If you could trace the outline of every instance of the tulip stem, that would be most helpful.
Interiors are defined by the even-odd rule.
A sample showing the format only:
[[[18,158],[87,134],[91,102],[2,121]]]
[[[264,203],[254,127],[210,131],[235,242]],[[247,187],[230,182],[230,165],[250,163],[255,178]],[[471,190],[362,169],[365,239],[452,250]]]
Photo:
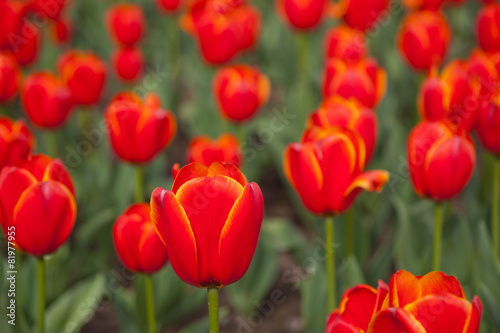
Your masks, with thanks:
[[[307,33],[300,33],[296,35],[297,43],[298,60],[299,76],[299,82],[307,87],[308,65],[309,41],[308,39],[309,37]]]
[[[52,157],[56,158],[58,154],[57,135],[55,131],[47,131],[45,136],[46,150],[47,154]]]
[[[147,315],[148,329],[148,333],[155,333],[156,331],[156,322],[154,308],[153,284],[153,283],[151,275],[146,275],[145,278],[146,299],[147,305]]]
[[[346,255],[349,256],[354,254],[354,213],[353,209],[349,209],[347,212],[347,216],[346,237]]]
[[[437,203],[435,213],[435,227],[434,242],[433,265],[433,271],[440,271],[441,259],[441,250],[442,240],[443,210],[442,203]]]
[[[135,168],[136,174],[135,197],[135,201],[138,203],[143,202],[144,196],[144,174],[142,166],[138,165]]]
[[[209,333],[219,333],[219,308],[218,289],[216,288],[208,288],[208,299],[209,321]]]
[[[38,328],[37,333],[44,333],[45,299],[45,262],[43,257],[39,257],[35,260],[37,260],[37,270],[38,292]]]
[[[500,260],[500,215],[499,208],[500,184],[500,156],[496,156],[493,172],[493,178],[492,201],[492,214],[491,219],[492,227],[492,231],[494,258],[496,258],[497,262]]]
[[[328,303],[329,311],[334,310],[336,305],[336,286],[335,263],[335,257],[334,234],[334,218],[330,216],[325,218],[325,230],[327,253],[327,261],[326,265],[327,267],[328,289]]]

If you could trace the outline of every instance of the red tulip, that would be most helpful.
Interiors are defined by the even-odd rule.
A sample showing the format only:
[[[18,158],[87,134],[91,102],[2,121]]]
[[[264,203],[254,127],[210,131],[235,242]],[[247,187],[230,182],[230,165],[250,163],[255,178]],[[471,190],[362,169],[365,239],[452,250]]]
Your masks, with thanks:
[[[30,120],[36,125],[44,128],[53,129],[59,127],[64,124],[67,120],[72,108],[71,96],[69,91],[60,81],[55,75],[49,72],[39,72],[28,75],[23,84],[21,96],[25,112]]]
[[[22,21],[20,29],[18,33],[15,37],[11,36],[11,50],[19,65],[23,66],[27,66],[32,64],[37,58],[40,46],[41,34],[41,29],[34,24],[30,22],[25,18]]]
[[[20,82],[20,70],[18,65],[14,57],[8,52],[0,52],[0,103],[8,102],[14,97],[18,90]]]
[[[371,0],[341,0],[335,5],[333,5],[331,11],[334,17],[339,18],[343,18],[346,23],[353,28],[361,31],[365,31],[381,23],[378,22],[385,19],[380,17],[386,12],[388,13],[389,0],[379,0],[375,1]]]
[[[17,165],[21,160],[26,159],[35,146],[36,142],[34,136],[22,120],[15,121],[5,116],[0,116],[0,171],[4,166],[11,165]]]
[[[234,121],[239,122],[247,120],[254,116],[261,107],[268,101],[270,93],[270,82],[268,78],[257,69],[246,65],[234,65],[220,69],[215,76],[213,83],[213,91],[221,112],[224,117]]]
[[[356,63],[346,63],[337,58],[329,58],[323,77],[323,93],[325,97],[337,95],[347,98],[355,98],[369,108],[375,108],[384,96],[386,88],[386,74],[383,68],[379,67],[375,60],[370,58],[364,59]]]
[[[366,150],[363,140],[360,135],[353,131],[336,127],[324,129],[314,126],[305,131],[302,143],[292,143],[286,148],[284,156],[284,166],[285,174],[292,186],[299,194],[305,206],[312,212],[319,215],[337,215],[348,209],[362,190],[379,192],[388,180],[389,175],[386,171],[378,170],[363,172],[366,159]]]
[[[478,99],[478,104],[487,103],[493,95],[500,91],[500,73],[497,69],[497,66],[499,66],[498,59],[495,55],[492,56],[478,49],[472,51],[468,61],[468,73],[470,82]]]
[[[476,163],[475,149],[471,139],[466,133],[457,133],[443,122],[431,122],[423,121],[410,132],[407,149],[410,174],[417,194],[439,201],[447,200],[456,196],[464,189],[471,177]]]
[[[73,21],[67,18],[61,17],[51,25],[51,34],[52,38],[58,45],[67,44],[72,40],[74,30]]]
[[[403,58],[416,70],[429,70],[434,66],[438,66],[442,61],[446,53],[451,37],[451,31],[445,17],[438,11],[423,10],[408,14],[402,23],[399,33],[398,42],[398,48]]]
[[[146,163],[150,161],[159,153],[168,146],[176,134],[177,128],[176,120],[174,115],[171,111],[162,109],[157,95],[150,93],[142,101],[137,95],[127,92],[118,94],[110,103],[107,108],[105,115],[106,121],[109,127],[109,137],[114,151],[118,157],[125,161],[135,163]]]
[[[496,155],[500,155],[500,94],[494,98],[488,103],[484,106],[479,109],[478,116],[476,124],[476,129],[480,140],[483,146],[488,150]]]
[[[300,30],[307,30],[315,28],[319,25],[324,15],[327,4],[327,0],[276,0],[276,9],[281,19],[293,28]]]
[[[238,281],[248,269],[258,242],[263,216],[263,200],[261,190],[257,184],[248,182],[235,166],[217,161],[208,168],[198,163],[189,164],[180,170],[176,177],[171,191],[160,188],[155,189],[151,196],[152,220],[160,237],[167,246],[168,253],[173,269],[184,282],[197,287],[206,288],[221,287]]]
[[[0,49],[13,49],[13,42],[12,38],[17,36],[16,41],[22,37],[21,30],[22,22],[25,17],[26,12],[28,8],[26,3],[22,1],[8,0],[0,1]]]
[[[491,52],[500,52],[500,4],[496,3],[492,3],[485,6],[481,9],[477,16],[477,34],[478,42],[481,47],[484,51]]]
[[[133,46],[139,42],[145,31],[145,19],[142,7],[138,5],[129,3],[119,4],[114,6],[109,9],[106,15],[106,22],[108,30],[114,39],[119,43],[126,46]]]
[[[143,55],[141,50],[133,47],[128,47],[126,48],[120,49],[114,52],[113,57],[113,63],[114,69],[118,77],[122,80],[126,82],[131,82],[138,80],[142,75],[144,67],[144,60]]]
[[[169,14],[174,12],[180,7],[183,0],[155,0],[157,7],[161,10]]]
[[[402,0],[402,4],[409,9],[414,10],[437,10],[441,8],[441,7],[445,2],[445,0]],[[447,1],[451,1],[453,0],[449,0]],[[462,0],[457,0],[460,1]]]
[[[4,167],[0,174],[0,198],[1,224],[5,234],[14,226],[16,232],[15,243],[17,248],[34,256],[41,256],[55,252],[69,237],[76,218],[76,206],[73,185],[70,177],[60,160],[53,160],[49,157],[44,155],[36,155],[18,167]]]
[[[331,29],[326,36],[325,41],[326,58],[338,58],[346,63],[353,62],[357,62],[367,57],[368,51],[365,39],[365,35],[360,31],[352,28],[346,25],[341,25]]]
[[[319,109],[311,114],[309,118],[309,126],[318,126],[323,128],[340,127],[355,131],[360,135],[364,143],[366,151],[366,159],[368,162],[371,158],[376,141],[377,135],[377,121],[375,113],[370,109],[364,106],[354,99],[347,100],[338,96],[334,96],[325,100],[321,105]]]
[[[202,164],[207,167],[216,162],[223,162],[231,164],[237,167],[241,165],[243,159],[239,145],[240,145],[238,140],[233,134],[223,134],[215,140],[211,140],[208,136],[203,135],[193,138],[190,143],[187,152],[187,159],[188,163],[196,162]]]
[[[65,6],[69,1],[65,0],[56,0],[58,1],[50,0],[30,0],[29,8],[33,11],[42,16],[45,17],[56,20],[60,17],[61,13]]]
[[[73,50],[67,52],[60,57],[58,61],[58,69],[61,74],[63,81],[69,89],[74,103],[78,105],[84,105],[88,106],[97,103],[102,94],[103,89],[106,77],[106,68],[104,62],[95,54]]]
[[[149,204],[143,203],[132,205],[121,215],[117,219],[113,228],[113,238],[116,251],[120,259],[129,270],[140,273],[152,274],[160,270],[168,262],[167,249],[157,234],[151,220]]]

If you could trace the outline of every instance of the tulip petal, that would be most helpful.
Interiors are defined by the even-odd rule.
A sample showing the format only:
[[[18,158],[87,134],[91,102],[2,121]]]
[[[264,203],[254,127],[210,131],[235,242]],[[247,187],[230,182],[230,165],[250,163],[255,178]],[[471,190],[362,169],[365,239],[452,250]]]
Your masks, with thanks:
[[[242,186],[245,186],[247,183],[245,176],[240,172],[238,168],[230,164],[221,162],[215,162],[209,167],[207,177],[213,177],[216,175],[226,176],[235,180]]]
[[[358,285],[345,292],[340,305],[339,308],[342,320],[351,325],[360,328],[364,331],[366,331],[373,315],[377,299],[377,291],[369,285]]]
[[[203,177],[207,176],[208,168],[201,164],[194,162],[196,163],[191,163],[187,165],[180,169],[175,178],[172,188],[172,193],[177,193],[178,189],[186,182],[195,178]]]
[[[342,202],[341,211],[346,210],[354,201],[359,194],[363,190],[370,192],[380,192],[389,179],[389,172],[382,170],[372,170],[363,173],[357,176],[348,188],[344,194],[344,197]]]
[[[342,318],[339,314],[338,310],[334,310],[328,318],[325,333],[363,333],[364,331],[360,328],[356,327],[345,321]]]
[[[442,272],[436,271],[427,274],[419,279],[421,287],[421,297],[429,295],[440,295],[444,296],[448,294],[451,294],[463,299],[465,299],[465,294],[460,283],[454,276],[450,276]]]
[[[428,333],[420,323],[402,308],[386,308],[378,313],[374,318],[370,324],[367,333],[381,333],[379,332],[388,333]]]
[[[480,300],[477,296],[474,296],[472,303],[472,306],[470,315],[466,324],[466,331],[464,328],[464,333],[477,333],[479,330],[482,313],[482,304]]]
[[[400,270],[394,274],[391,278],[390,283],[389,296],[388,298],[389,302],[388,307],[403,307],[408,304],[418,299],[421,295],[421,290],[420,283],[419,279],[409,272],[404,270]]]

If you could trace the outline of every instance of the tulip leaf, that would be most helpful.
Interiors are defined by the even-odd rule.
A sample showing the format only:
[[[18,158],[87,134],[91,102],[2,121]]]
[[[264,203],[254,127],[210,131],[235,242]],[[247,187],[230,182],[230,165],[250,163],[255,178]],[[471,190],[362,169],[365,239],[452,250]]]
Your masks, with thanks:
[[[300,229],[289,220],[284,218],[266,218],[263,223],[262,228],[262,232],[269,240],[270,244],[274,247],[277,252],[286,252],[296,254],[300,258],[300,254],[304,254],[307,247],[307,241],[301,232]]]
[[[355,256],[351,255],[338,267],[338,277],[337,281],[339,287],[337,291],[340,299],[340,295],[346,290],[358,284],[365,284],[366,282],[361,268]]]
[[[304,332],[313,333],[321,333],[325,332],[326,321],[329,313],[327,303],[327,286],[326,271],[322,265],[323,261],[320,261],[315,271],[311,277],[300,284],[301,306],[302,315],[304,322]]]
[[[496,332],[500,332],[500,306],[497,300],[493,296],[493,294],[486,284],[482,283],[480,285],[480,298],[482,302],[484,309],[484,317],[487,318],[489,323],[494,327]]]

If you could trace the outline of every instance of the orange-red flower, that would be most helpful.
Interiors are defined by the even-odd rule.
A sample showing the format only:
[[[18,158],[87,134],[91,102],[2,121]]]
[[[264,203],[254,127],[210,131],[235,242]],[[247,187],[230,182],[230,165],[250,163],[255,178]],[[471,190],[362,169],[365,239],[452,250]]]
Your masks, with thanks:
[[[431,198],[437,201],[447,200],[456,196],[464,189],[471,177],[476,163],[475,148],[471,139],[467,133],[458,132],[443,122],[433,122],[423,121],[412,130],[408,139],[407,149],[409,169],[415,190],[419,195]]]
[[[365,31],[373,27],[382,24],[379,22],[388,19],[383,16],[384,12],[388,11],[388,7],[390,2],[389,0],[379,0],[375,1],[369,0],[339,0],[336,5],[331,5],[331,13],[336,18],[343,18],[346,23],[353,28],[358,30]]]
[[[189,164],[180,170],[176,177],[171,191],[160,188],[155,189],[151,196],[152,220],[159,235],[167,247],[170,262],[177,275],[185,282],[194,286],[204,288],[221,287],[238,281],[248,269],[258,242],[263,216],[263,200],[261,191],[257,183],[249,183],[236,167],[217,161],[208,168],[198,163]]]
[[[358,30],[352,28],[346,25],[341,25],[331,29],[327,34],[325,38],[325,48],[326,58],[338,58],[345,62],[357,62],[364,58],[366,58],[368,54],[368,50],[365,39],[365,34]]]
[[[284,168],[285,174],[293,188],[297,191],[306,207],[312,212],[319,215],[339,214],[348,209],[362,190],[371,191],[380,191],[388,180],[389,176],[388,171],[376,170],[364,172],[366,160],[366,149],[363,140],[359,134],[346,128],[333,127],[323,128],[316,126],[312,126],[304,134],[302,142],[289,144],[284,153]]]
[[[346,63],[338,58],[330,58],[327,63],[323,77],[323,93],[325,97],[337,95],[347,98],[355,98],[369,108],[375,108],[384,96],[386,88],[386,74],[383,68],[379,67],[377,63],[374,59],[370,58],[363,59],[356,63]]]
[[[425,10],[413,12],[407,15],[403,21],[399,32],[398,41],[398,48],[403,58],[416,70],[429,70],[434,66],[438,66],[442,61],[447,51],[451,36],[451,31],[445,17],[438,11]]]
[[[50,18],[55,20],[59,18],[65,6],[69,1],[63,0],[54,1],[52,0],[29,0],[29,9],[34,12],[44,17]]]
[[[271,87],[269,79],[257,69],[247,65],[234,65],[220,69],[215,76],[213,83],[213,93],[223,116],[231,120],[239,122],[252,118],[262,106],[268,101]]]
[[[0,170],[7,165],[17,165],[21,160],[26,159],[36,144],[34,136],[21,119],[16,121],[4,116],[0,116]]]
[[[102,94],[106,77],[106,68],[104,63],[96,54],[73,50],[67,52],[60,57],[58,61],[58,69],[61,74],[63,81],[70,91],[73,102],[78,105],[93,105],[98,101]]]
[[[495,54],[491,55],[479,49],[475,49],[471,53],[468,60],[468,68],[469,80],[478,98],[478,104],[487,103],[493,95],[500,91],[500,56]]]
[[[240,145],[238,139],[232,134],[227,133],[220,135],[216,140],[211,140],[208,136],[202,135],[196,137],[192,139],[188,147],[187,154],[187,159],[188,163],[196,162],[204,165],[207,167],[216,162],[223,162],[231,164],[237,167],[241,166],[243,157],[239,145]]]
[[[366,161],[370,160],[375,146],[377,135],[377,121],[376,116],[372,109],[366,107],[354,99],[347,100],[339,96],[334,96],[325,100],[320,106],[318,110],[312,113],[309,117],[309,126],[318,126],[323,128],[338,127],[347,128],[356,132],[360,135],[364,143],[366,151]]]
[[[142,37],[145,31],[145,19],[142,7],[136,4],[128,3],[115,5],[109,9],[106,15],[106,23],[110,34],[118,43],[127,46],[134,46]]]
[[[18,90],[20,82],[20,70],[18,65],[14,57],[8,52],[0,52],[0,103],[7,102],[11,100],[14,97]]]
[[[116,251],[120,259],[127,268],[134,272],[149,274],[153,274],[162,268],[168,262],[167,249],[157,234],[151,221],[150,210],[150,205],[145,203],[131,205],[124,213],[117,218],[113,228],[113,238]]]
[[[171,111],[162,109],[160,101],[157,95],[150,93],[143,100],[133,93],[127,92],[116,95],[106,109],[105,116],[109,129],[108,135],[114,151],[118,157],[125,161],[136,163],[145,163],[150,161],[159,153],[168,146],[176,134],[177,128],[176,120],[174,115]]]
[[[500,94],[491,99],[491,101],[483,106],[479,110],[476,125],[476,129],[480,140],[483,146],[488,150],[496,155],[500,155]]]
[[[23,103],[24,109],[31,122],[38,126],[51,129],[56,128],[65,123],[69,116],[73,105],[71,101],[71,96],[69,91],[60,81],[60,79],[50,72],[45,71],[31,74],[27,77],[23,83],[21,94],[21,98]]]
[[[293,28],[301,30],[308,30],[317,27],[320,23],[325,13],[325,9],[327,8],[327,0],[276,0],[276,9],[281,19],[286,23]]]
[[[144,59],[142,51],[140,49],[132,47],[127,47],[116,50],[113,54],[113,66],[118,78],[126,82],[132,82],[138,80],[142,75],[144,67]]]
[[[500,4],[496,3],[492,3],[485,6],[481,9],[477,16],[477,34],[478,42],[480,46],[484,51],[491,52],[500,52]]]
[[[181,6],[184,1],[182,0],[155,0],[155,2],[158,8],[167,13],[173,13]]]
[[[11,41],[10,48],[19,65],[23,66],[27,66],[33,63],[37,58],[39,51],[42,30],[34,24],[28,21],[27,18],[23,18],[18,32],[11,36]]]
[[[76,205],[72,180],[60,160],[53,160],[49,157],[44,155],[35,155],[17,167],[4,167],[0,174],[0,200],[1,224],[5,234],[14,226],[16,232],[15,243],[17,248],[34,256],[41,256],[52,253],[58,249],[68,238],[72,230],[76,217]]]

